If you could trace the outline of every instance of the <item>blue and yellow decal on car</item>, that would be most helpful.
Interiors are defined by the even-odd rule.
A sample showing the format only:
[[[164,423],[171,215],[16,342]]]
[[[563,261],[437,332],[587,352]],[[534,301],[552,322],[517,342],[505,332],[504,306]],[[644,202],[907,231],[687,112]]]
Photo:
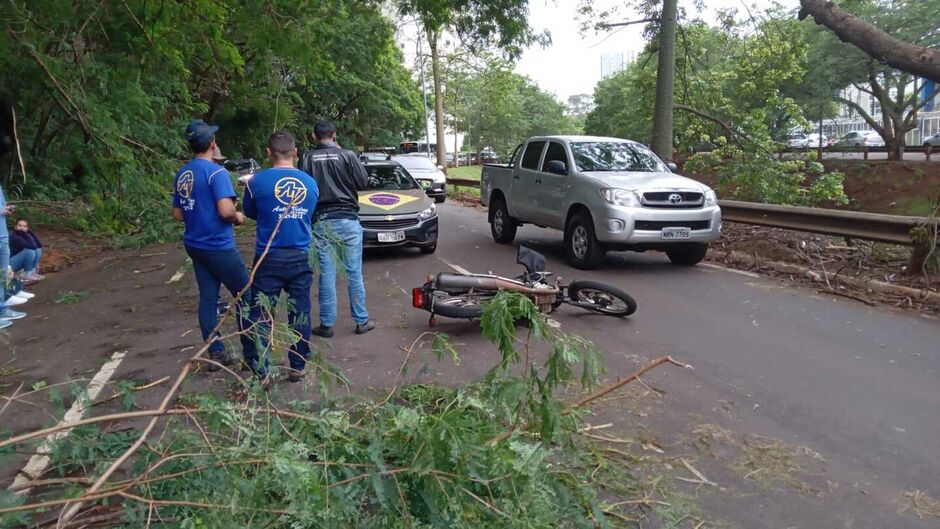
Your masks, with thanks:
[[[390,192],[374,192],[367,194],[363,194],[359,196],[359,202],[361,205],[378,208],[387,211],[398,208],[411,202],[419,200],[418,197],[402,194]]]

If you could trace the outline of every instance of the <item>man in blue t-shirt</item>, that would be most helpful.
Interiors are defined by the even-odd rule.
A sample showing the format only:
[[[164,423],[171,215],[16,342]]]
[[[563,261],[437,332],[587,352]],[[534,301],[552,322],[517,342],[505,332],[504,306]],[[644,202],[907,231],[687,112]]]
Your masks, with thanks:
[[[209,358],[223,365],[231,365],[232,359],[215,329],[218,324],[218,308],[220,285],[224,285],[235,298],[248,286],[249,278],[244,262],[236,248],[233,227],[244,223],[244,216],[236,210],[237,197],[228,172],[212,161],[212,155],[216,150],[215,134],[219,127],[210,125],[201,120],[192,120],[186,128],[186,139],[194,155],[191,161],[182,167],[176,175],[174,182],[173,218],[186,224],[183,239],[186,252],[192,261],[200,296],[198,314],[203,340],[210,341]],[[256,356],[254,342],[247,334],[250,324],[241,308],[241,303],[236,303],[236,312],[245,361]],[[208,364],[210,372],[220,369],[216,364]]]
[[[290,325],[300,338],[291,346],[288,355],[290,365],[289,382],[300,382],[307,361],[310,357],[311,315],[311,290],[313,275],[309,259],[312,236],[312,219],[318,198],[318,186],[310,176],[294,167],[297,151],[294,137],[288,131],[277,131],[269,137],[267,151],[273,167],[257,173],[247,182],[243,200],[245,215],[257,221],[256,240],[255,274],[252,291],[252,310],[259,315],[257,322],[260,337],[258,343],[264,357],[258,370],[268,370],[267,350],[270,340],[274,307],[282,291],[288,294],[288,317]]]

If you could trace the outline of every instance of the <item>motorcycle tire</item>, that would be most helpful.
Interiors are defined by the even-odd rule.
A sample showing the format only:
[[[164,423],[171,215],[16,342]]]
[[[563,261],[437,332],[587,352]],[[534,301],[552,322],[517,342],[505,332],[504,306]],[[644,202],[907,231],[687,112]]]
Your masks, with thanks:
[[[634,313],[637,308],[637,303],[630,295],[619,289],[603,283],[585,280],[575,280],[568,287],[568,303],[574,306],[602,314],[620,317],[625,317]],[[622,306],[607,305],[602,298],[598,298],[597,294],[605,295],[613,298],[622,303]]]
[[[432,311],[433,313],[445,317],[457,319],[473,319],[480,318],[483,313],[483,305],[469,300],[478,300],[478,296],[453,295],[446,298],[434,300]]]

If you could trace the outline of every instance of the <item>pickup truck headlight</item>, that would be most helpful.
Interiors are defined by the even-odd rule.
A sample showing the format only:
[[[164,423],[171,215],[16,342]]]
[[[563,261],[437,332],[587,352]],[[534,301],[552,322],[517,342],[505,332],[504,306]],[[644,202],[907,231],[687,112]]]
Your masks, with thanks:
[[[436,207],[432,204],[431,206],[424,210],[418,213],[419,219],[424,220],[429,219],[436,216]]]
[[[705,192],[704,197],[704,206],[716,206],[718,201],[716,193],[710,189]]]
[[[610,188],[600,190],[603,197],[608,203],[619,206],[638,207],[640,206],[640,201],[638,196],[634,191],[630,190]]]

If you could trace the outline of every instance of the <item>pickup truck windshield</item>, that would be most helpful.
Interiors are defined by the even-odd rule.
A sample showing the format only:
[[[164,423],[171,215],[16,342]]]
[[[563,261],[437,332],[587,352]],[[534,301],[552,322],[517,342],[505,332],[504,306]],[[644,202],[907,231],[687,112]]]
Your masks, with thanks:
[[[646,148],[636,144],[615,142],[573,142],[571,146],[576,165],[581,172],[604,171],[629,171],[652,172],[664,172],[669,171],[656,156]]]
[[[402,167],[380,166],[376,167],[366,167],[368,175],[367,186],[367,190],[404,190],[419,189],[419,185]]]

